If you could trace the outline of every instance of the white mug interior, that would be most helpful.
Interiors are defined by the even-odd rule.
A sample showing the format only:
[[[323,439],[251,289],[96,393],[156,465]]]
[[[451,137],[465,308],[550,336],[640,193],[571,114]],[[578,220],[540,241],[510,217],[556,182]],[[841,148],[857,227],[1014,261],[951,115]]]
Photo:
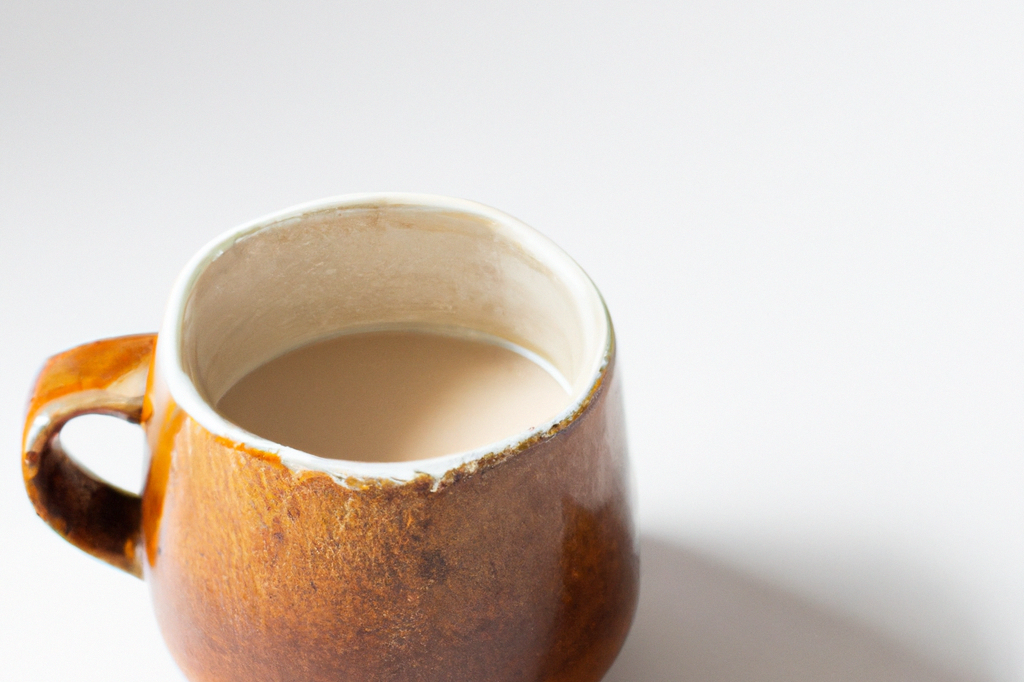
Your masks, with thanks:
[[[343,481],[351,477],[408,481],[424,473],[439,479],[447,471],[505,449],[552,428],[579,410],[599,378],[612,344],[611,324],[598,291],[584,272],[567,254],[538,232],[506,214],[472,202],[428,195],[369,194],[344,196],[301,205],[232,230],[207,245],[193,257],[176,281],[159,339],[157,363],[175,402],[207,430],[245,445],[277,454],[289,468],[322,470]],[[468,452],[405,462],[360,462],[322,458],[266,440],[225,420],[212,407],[240,378],[271,359],[308,343],[340,334],[374,330],[420,328],[481,337],[519,349],[558,378],[570,395],[566,408],[549,423]]]

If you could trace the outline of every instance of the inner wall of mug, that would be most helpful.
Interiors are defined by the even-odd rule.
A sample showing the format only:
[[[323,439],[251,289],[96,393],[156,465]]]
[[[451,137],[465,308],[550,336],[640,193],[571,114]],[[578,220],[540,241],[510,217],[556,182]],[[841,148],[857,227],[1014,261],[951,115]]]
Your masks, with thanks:
[[[610,331],[604,307],[595,288],[579,267],[550,241],[514,219],[478,205],[452,200],[456,206],[378,200],[347,205],[318,206],[244,229],[226,241],[194,275],[181,316],[180,342],[181,366],[202,398],[211,407],[242,377],[266,362],[290,350],[338,334],[378,329],[445,329],[497,337],[536,354],[556,369],[571,387],[569,404],[577,403],[588,394],[604,359]]]

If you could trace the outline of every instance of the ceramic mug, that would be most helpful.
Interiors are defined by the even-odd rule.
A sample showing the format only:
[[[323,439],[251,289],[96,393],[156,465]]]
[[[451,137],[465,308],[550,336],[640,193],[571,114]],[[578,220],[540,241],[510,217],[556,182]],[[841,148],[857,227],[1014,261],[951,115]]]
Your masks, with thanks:
[[[174,287],[160,333],[101,340],[56,355],[43,366],[30,400],[22,446],[25,485],[38,514],[70,543],[148,582],[160,628],[177,663],[193,682],[387,680],[599,680],[612,663],[630,627],[638,594],[638,553],[613,329],[601,297],[584,272],[548,239],[503,213],[471,202],[424,195],[378,194],[347,196],[300,206],[235,229],[205,247],[187,265]],[[284,351],[345,330],[424,325],[468,329],[501,337],[552,362],[572,386],[571,404],[547,425],[477,450],[410,462],[360,462],[324,459],[265,440],[226,421],[211,407],[238,378]],[[60,446],[59,432],[68,419],[91,413],[113,415],[141,424],[147,436],[146,477],[141,497],[119,490],[79,466]]]

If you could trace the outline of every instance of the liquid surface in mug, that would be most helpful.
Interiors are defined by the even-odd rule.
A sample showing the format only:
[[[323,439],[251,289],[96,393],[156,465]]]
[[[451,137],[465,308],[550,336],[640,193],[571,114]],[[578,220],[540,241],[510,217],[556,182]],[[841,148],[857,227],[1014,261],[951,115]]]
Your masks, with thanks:
[[[231,387],[217,403],[217,410],[230,421],[259,436],[322,457],[362,461],[410,461],[475,449],[548,422],[568,405],[570,395],[551,374],[535,362],[508,348],[474,339],[419,331],[381,331],[349,334],[315,342],[287,352],[256,368]]]

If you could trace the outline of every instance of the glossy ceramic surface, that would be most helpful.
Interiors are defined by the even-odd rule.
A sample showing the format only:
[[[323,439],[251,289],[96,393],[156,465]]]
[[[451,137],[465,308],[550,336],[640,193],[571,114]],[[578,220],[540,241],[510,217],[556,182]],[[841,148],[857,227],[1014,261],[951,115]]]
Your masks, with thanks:
[[[195,682],[244,680],[598,680],[611,665],[628,631],[638,594],[638,549],[632,511],[620,381],[610,327],[593,377],[570,409],[544,428],[474,453],[459,454],[441,474],[424,472],[392,477],[384,466],[341,476],[339,463],[307,458],[298,466],[246,435],[211,426],[209,412],[197,419],[194,394],[184,397],[175,392],[182,375],[164,348],[154,351],[154,334],[100,341],[51,358],[42,370],[27,415],[23,462],[27,491],[41,516],[73,544],[146,580],[170,651],[188,677]],[[59,429],[69,418],[93,411],[141,422],[149,444],[148,475],[141,498],[112,488],[81,469],[60,448]],[[158,347],[182,334],[161,335]]]

